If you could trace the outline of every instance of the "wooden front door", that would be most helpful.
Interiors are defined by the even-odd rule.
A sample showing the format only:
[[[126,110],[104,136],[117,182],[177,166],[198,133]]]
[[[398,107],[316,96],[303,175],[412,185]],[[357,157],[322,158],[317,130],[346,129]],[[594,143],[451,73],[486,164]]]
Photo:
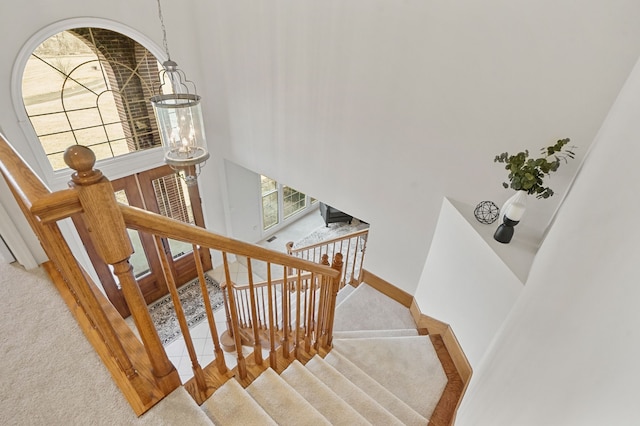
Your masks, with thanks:
[[[115,194],[119,202],[151,211],[174,219],[204,227],[204,222],[199,194],[197,186],[187,187],[169,166],[157,168],[112,181]],[[169,292],[152,235],[129,229],[128,233],[135,251],[130,260],[137,282],[147,303],[153,302]],[[102,262],[95,251],[80,217],[75,217],[74,221],[107,296],[123,317],[128,317],[130,313],[120,287],[109,267]],[[172,273],[178,286],[198,276],[191,244],[168,239],[162,239],[162,249],[167,255]],[[200,249],[200,255],[205,271],[212,268],[211,259],[208,249]]]

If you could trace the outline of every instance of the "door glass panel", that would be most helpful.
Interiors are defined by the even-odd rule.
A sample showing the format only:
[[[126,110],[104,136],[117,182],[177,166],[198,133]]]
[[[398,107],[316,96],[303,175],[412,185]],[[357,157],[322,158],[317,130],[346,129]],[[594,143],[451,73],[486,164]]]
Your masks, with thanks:
[[[185,181],[175,174],[170,174],[154,180],[152,182],[160,214],[190,224],[195,224],[189,193]],[[192,246],[191,244],[169,239],[169,246],[173,258],[176,259],[192,252]]]
[[[132,265],[134,274],[136,279],[141,277],[150,273],[150,268],[144,250],[140,236],[138,231],[127,229],[134,251],[133,255],[130,258],[130,264]]]
[[[139,233],[139,232],[135,230],[127,229],[133,248],[134,252],[130,258],[130,263],[132,266],[135,277],[138,278],[150,273],[150,268]],[[114,193],[117,201],[123,204],[129,205],[129,202],[125,190],[119,190]],[[114,277],[118,283],[117,277],[114,276]]]

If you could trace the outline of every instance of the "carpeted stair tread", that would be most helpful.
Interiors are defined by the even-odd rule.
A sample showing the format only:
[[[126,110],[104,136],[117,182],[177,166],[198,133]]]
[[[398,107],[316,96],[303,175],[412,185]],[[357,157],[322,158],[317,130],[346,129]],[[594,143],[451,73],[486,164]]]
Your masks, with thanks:
[[[299,361],[295,360],[280,376],[323,415],[333,425],[342,425],[346,426],[357,425],[370,425],[370,423],[313,374],[302,365]]]
[[[416,328],[416,325],[409,311],[406,307],[374,289],[374,288],[362,282],[336,309],[335,314],[334,331],[359,330],[400,329]],[[373,316],[372,310],[376,310]]]
[[[405,424],[396,417],[367,393],[357,386],[321,357],[316,355],[305,365],[306,369],[312,373],[329,387],[340,397],[347,403],[356,410],[373,425],[388,426]],[[415,418],[422,422],[413,423],[425,425],[427,420],[416,414]],[[409,406],[404,405],[399,407],[400,410],[405,409],[408,411],[413,411]],[[392,394],[390,398],[395,398]]]
[[[336,307],[340,305],[347,297],[354,292],[356,288],[351,285],[346,285],[337,293],[336,302]]]
[[[339,331],[334,332],[333,335],[334,339],[361,338],[384,337],[416,336],[420,334],[418,332],[415,328],[413,329],[406,329],[384,330],[361,330]]]
[[[268,368],[250,385],[245,389],[277,424],[284,426],[288,425],[295,426],[310,425],[308,426],[323,425],[330,425],[326,418],[321,414],[288,384],[272,369]]]
[[[431,416],[440,398],[448,380],[431,341],[428,336],[405,336],[399,337],[349,339],[333,339],[334,349],[331,354],[337,352],[364,371],[373,379],[410,406],[427,419]]]
[[[356,386],[360,388],[403,423],[407,425],[425,425],[429,422],[426,417],[420,414],[410,406],[384,387],[365,372],[334,349],[325,357],[325,361],[335,368],[339,372]],[[415,392],[420,389],[411,385],[411,389]]]
[[[172,392],[153,407],[153,411],[148,411],[137,419],[134,423],[144,425],[175,424],[184,422],[192,425],[211,425],[215,424],[210,419],[200,408],[184,387],[179,387]],[[83,422],[79,419],[72,420],[66,419],[65,424],[74,424],[75,420],[78,420],[79,424],[84,424],[88,423],[86,417]],[[56,424],[55,420],[51,422],[45,422],[45,424]],[[37,424],[34,417],[30,424]],[[116,420],[114,424],[122,420]]]
[[[278,425],[264,410],[242,387],[235,379],[229,380],[212,395],[201,407],[206,414],[217,425],[223,426]]]

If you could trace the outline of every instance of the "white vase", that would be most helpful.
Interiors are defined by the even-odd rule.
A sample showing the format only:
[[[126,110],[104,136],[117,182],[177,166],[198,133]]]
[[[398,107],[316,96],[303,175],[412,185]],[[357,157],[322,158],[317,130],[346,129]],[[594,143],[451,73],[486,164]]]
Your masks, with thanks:
[[[506,216],[513,221],[520,221],[526,209],[528,195],[527,191],[519,190],[505,202],[500,211],[500,223],[502,223],[503,217],[508,210],[511,214]]]
[[[514,195],[505,202],[500,212],[500,224],[494,234],[494,239],[499,242],[506,244],[510,242],[514,234],[514,228],[521,220],[526,209],[527,193],[526,191],[517,191]]]

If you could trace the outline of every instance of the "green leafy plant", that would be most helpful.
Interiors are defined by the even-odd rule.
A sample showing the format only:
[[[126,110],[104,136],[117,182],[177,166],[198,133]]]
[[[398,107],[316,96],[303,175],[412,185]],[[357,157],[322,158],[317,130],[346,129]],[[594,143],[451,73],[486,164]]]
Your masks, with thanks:
[[[503,187],[526,191],[531,195],[535,194],[537,198],[549,198],[554,194],[553,190],[544,184],[544,178],[553,172],[557,171],[562,161],[566,162],[570,159],[576,158],[572,150],[576,147],[566,147],[570,140],[569,138],[559,140],[553,145],[541,149],[541,157],[535,159],[529,157],[529,151],[520,152],[514,155],[510,155],[506,152],[496,156],[493,162],[504,163],[505,168],[509,173],[508,177],[509,183],[503,181]]]

